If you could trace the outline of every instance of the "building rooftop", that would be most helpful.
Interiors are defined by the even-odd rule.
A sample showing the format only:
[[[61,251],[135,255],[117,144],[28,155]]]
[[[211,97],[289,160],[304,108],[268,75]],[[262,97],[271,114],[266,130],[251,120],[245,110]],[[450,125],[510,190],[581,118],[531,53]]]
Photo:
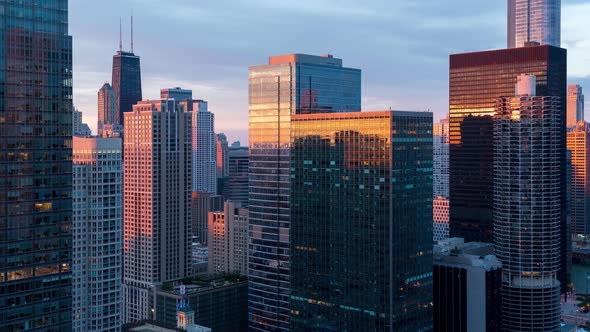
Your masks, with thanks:
[[[474,242],[464,243],[463,238],[451,238],[446,240],[440,241],[433,247],[434,261],[434,265],[441,265],[463,267],[470,267],[483,268],[487,270],[493,270],[501,268],[501,263],[493,253],[494,248],[492,243]]]
[[[247,278],[236,274],[221,274],[223,275],[205,276],[194,277],[189,283],[174,286],[169,283],[165,283],[159,291],[159,292],[163,292],[178,296],[181,296],[181,286],[184,286],[185,290],[185,295],[189,296],[195,294],[213,289],[241,284],[247,284]]]
[[[302,54],[284,54],[286,55],[269,56],[269,65],[283,64],[290,63],[303,63],[323,65],[333,66],[338,67],[342,67],[342,59],[335,58],[329,54],[321,55],[321,56]]]

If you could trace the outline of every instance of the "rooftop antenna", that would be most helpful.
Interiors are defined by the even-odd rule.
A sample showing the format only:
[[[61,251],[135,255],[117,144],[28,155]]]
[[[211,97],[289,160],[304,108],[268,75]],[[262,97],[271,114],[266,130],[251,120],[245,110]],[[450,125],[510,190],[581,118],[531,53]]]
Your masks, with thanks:
[[[131,53],[133,53],[133,11],[132,9],[131,20]]]
[[[120,16],[120,38],[119,51],[122,52],[122,19]]]

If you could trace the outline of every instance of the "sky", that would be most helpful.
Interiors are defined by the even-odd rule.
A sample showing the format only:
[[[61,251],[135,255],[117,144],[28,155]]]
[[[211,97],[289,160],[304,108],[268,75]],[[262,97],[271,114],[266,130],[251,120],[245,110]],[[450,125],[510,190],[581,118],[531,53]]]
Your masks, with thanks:
[[[248,138],[248,66],[266,64],[270,55],[301,53],[319,55],[328,53],[344,60],[344,66],[362,69],[362,110],[382,110],[386,109],[432,111],[436,120],[445,117],[448,110],[448,62],[449,54],[502,48],[506,48],[506,1],[452,0],[223,0],[101,0],[70,0],[70,30],[74,43],[74,106],[84,112],[84,119],[95,132],[97,115],[97,92],[104,83],[111,81],[112,56],[119,48],[119,18],[123,19],[123,49],[130,50],[130,15],[134,16],[134,52],[141,57],[143,99],[157,99],[161,88],[177,86],[193,90],[193,98],[207,100],[216,118],[216,132],[225,132],[230,142],[238,140],[245,144]],[[568,83],[581,84],[586,91],[586,114],[590,113],[590,31],[587,20],[590,16],[590,0],[562,0],[562,47],[568,48]]]

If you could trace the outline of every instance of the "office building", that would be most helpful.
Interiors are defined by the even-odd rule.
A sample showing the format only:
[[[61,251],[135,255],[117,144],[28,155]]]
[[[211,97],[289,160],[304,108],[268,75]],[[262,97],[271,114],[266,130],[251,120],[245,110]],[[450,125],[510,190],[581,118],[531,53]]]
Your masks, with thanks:
[[[73,137],[73,144],[73,307],[73,331],[80,332],[120,331],[122,319],[122,297],[121,288],[122,272],[123,216],[123,182],[122,143],[120,138],[107,138],[91,137],[87,138]]]
[[[182,279],[189,276],[191,271],[191,231],[192,211],[191,207],[192,155],[192,125],[190,112],[185,112],[182,105],[177,105],[173,99],[164,100],[142,101],[133,106],[133,112],[125,112],[124,163],[124,278],[125,323],[153,318],[153,291],[157,284],[169,281]]]
[[[385,111],[291,115],[291,152],[290,237],[291,331],[309,331],[321,326],[325,331],[429,331],[432,327],[432,124],[432,113],[424,112]]]
[[[116,100],[116,112],[119,119],[123,125],[125,112],[131,112],[133,105],[142,100],[141,72],[140,67],[140,57],[133,53],[133,45],[130,53],[123,50],[121,44],[119,51],[113,56],[112,73],[112,88],[114,92]]]
[[[208,221],[208,247],[209,256],[208,263],[209,265],[208,272],[213,274],[218,273],[236,273],[243,276],[247,276],[248,244],[248,210],[241,208],[239,203],[228,201],[224,205],[224,211],[216,212],[209,212]]]
[[[571,230],[570,231],[572,235],[590,235],[590,129],[588,123],[584,122],[579,122],[577,126],[571,131],[567,133],[567,148],[571,155],[571,167],[570,165],[571,174],[569,183],[570,201]]]
[[[192,192],[192,211],[193,217],[192,221],[193,235],[196,239],[196,241],[202,244],[206,244],[208,240],[208,216],[209,212],[220,211],[224,211],[224,201],[223,196],[208,193]]]
[[[87,124],[83,122],[83,116],[82,112],[77,110],[78,109],[74,109],[72,113],[72,119],[73,135],[85,137],[85,136],[89,136],[91,135],[91,131],[88,125]]]
[[[531,42],[536,42],[542,45],[550,45],[560,47],[561,37],[561,0],[508,0],[508,48],[517,48],[522,47]]]
[[[207,327],[216,332],[248,332],[248,282],[243,278],[232,275],[224,275],[199,278],[189,284],[173,286],[167,283],[156,291],[156,320],[167,325],[176,326],[177,320],[178,304],[182,301],[194,312],[195,324]],[[182,290],[184,286],[184,295]]]
[[[173,88],[169,88],[161,89],[160,94],[160,98],[163,99],[174,99],[177,103],[181,101],[193,100],[192,99],[192,90],[183,89],[179,87],[175,87]]]
[[[103,135],[103,129],[105,125],[120,125],[122,124],[116,109],[116,96],[114,91],[109,83],[105,83],[98,92],[98,120],[97,127],[98,135],[101,136]]]
[[[68,34],[68,0],[39,0],[35,1],[3,1],[0,7],[0,43],[2,50],[0,54],[0,238],[0,331],[66,331],[71,330],[72,304],[71,294],[72,226],[72,72],[72,38]]]
[[[461,238],[452,238],[438,243],[434,248],[433,289],[434,317],[434,332],[467,332],[476,331],[489,332],[500,331],[501,316],[500,311],[501,262],[493,255],[493,244],[473,242],[465,243]]]
[[[520,74],[518,78],[516,93],[509,97],[497,98],[494,120],[493,204],[495,252],[502,265],[502,331],[559,331],[560,315],[560,264],[562,208],[562,162],[563,120],[560,97],[537,95],[537,83],[534,75]]]
[[[361,70],[343,67],[342,60],[329,55],[319,56],[292,54],[270,57],[268,64],[249,68],[249,129],[250,159],[249,163],[250,191],[248,204],[251,242],[249,253],[249,305],[250,315],[249,326],[251,331],[289,331],[290,300],[289,263],[290,259],[289,238],[290,210],[289,206],[290,118],[291,114],[358,111],[361,106]]]
[[[443,196],[439,196],[433,200],[433,241],[440,241],[445,240],[449,238],[449,199]]]
[[[440,196],[449,197],[449,120],[448,119],[441,119],[440,122],[433,125],[433,198]]]
[[[221,133],[216,135],[216,156],[217,178],[220,179],[227,178],[229,172],[228,168],[229,158],[229,148],[227,138],[225,134]]]
[[[567,112],[567,128],[573,128],[577,126],[578,122],[584,121],[584,96],[582,92],[582,88],[580,85],[570,84],[567,88],[567,106],[566,104]]]
[[[562,100],[566,99],[567,50],[549,46],[533,46],[527,47],[450,55],[450,154],[449,158],[450,186],[450,236],[463,238],[468,242],[475,241],[493,243],[492,217],[493,203],[492,197],[493,185],[493,119],[497,97],[513,95],[517,76],[523,73],[536,75],[537,84],[536,88],[539,95],[558,96]],[[567,240],[569,231],[566,216],[567,210],[565,160],[565,121],[565,104],[561,103],[563,133],[562,162],[561,166],[563,179],[561,194],[562,198],[562,215],[561,232],[563,238]],[[561,255],[562,259],[561,266],[568,267],[568,253],[570,249],[566,241],[562,241]],[[568,280],[566,267],[560,275],[564,291]]]
[[[228,150],[228,176],[224,182],[223,190],[222,193],[225,199],[240,203],[242,207],[248,207],[249,183],[248,173],[249,163],[249,151],[247,147],[233,146]]]

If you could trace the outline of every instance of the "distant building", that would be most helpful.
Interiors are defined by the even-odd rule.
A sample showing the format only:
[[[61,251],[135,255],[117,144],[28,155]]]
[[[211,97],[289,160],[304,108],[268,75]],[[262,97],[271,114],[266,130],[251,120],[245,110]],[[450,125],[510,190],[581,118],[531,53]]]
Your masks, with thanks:
[[[192,235],[196,237],[196,241],[202,244],[206,244],[208,240],[208,216],[209,212],[218,211],[224,211],[224,201],[223,196],[209,193],[205,193],[193,192],[191,200],[192,216],[192,228],[193,230]]]
[[[249,168],[249,149],[246,147],[239,147],[232,146],[228,152],[228,176],[224,182],[223,190],[222,193],[225,199],[240,203],[242,207],[248,207],[249,183],[249,178],[248,174]]]
[[[584,97],[581,85],[570,84],[572,85],[568,85],[567,96],[567,128],[573,128],[577,126],[578,122],[584,121]]]
[[[560,47],[561,37],[561,0],[508,0],[508,48],[515,48],[524,47],[527,43],[536,42],[542,45],[550,45]]]
[[[571,154],[571,177],[569,185],[570,199],[571,233],[573,234],[590,235],[590,127],[588,123],[584,122],[579,122],[577,126],[571,131],[567,133],[567,147]]]
[[[214,114],[208,111],[208,102],[201,100],[192,100],[182,102],[192,114],[192,145],[193,171],[192,192],[199,192],[217,194],[217,177],[216,154],[216,143],[214,129]]]
[[[123,207],[123,182],[122,143],[120,138],[73,137],[73,295],[73,332],[120,331],[122,320],[121,313],[123,308],[121,300],[122,258],[121,254],[123,227],[122,213]]]
[[[434,326],[434,332],[469,332],[473,331],[490,332],[500,331],[500,305],[501,263],[493,254],[493,244],[472,242],[466,244],[460,237],[438,242],[434,247],[433,280]]]
[[[381,111],[291,115],[290,190],[290,232],[278,235],[290,239],[291,322],[292,331],[308,331],[320,326],[326,331],[428,331],[432,326],[432,255],[432,112]]]
[[[89,127],[86,123],[83,123],[83,116],[82,112],[77,110],[78,109],[74,109],[72,113],[73,135],[82,137],[91,136],[91,131]]]
[[[101,136],[103,135],[103,129],[105,125],[122,125],[122,120],[118,117],[121,115],[117,113],[116,102],[117,102],[116,95],[114,91],[109,83],[105,83],[98,92],[98,120],[97,127],[98,135]]]
[[[449,122],[448,118],[440,120],[440,122],[433,125],[433,198],[440,196],[449,197]]]
[[[124,113],[128,112],[132,112],[133,105],[142,100],[141,72],[140,67],[140,57],[131,52],[126,52],[121,49],[113,56],[112,73],[112,87],[116,100],[116,109],[117,117],[122,125],[124,120]]]
[[[161,283],[185,278],[191,275],[191,223],[192,219],[191,198],[192,167],[192,130],[191,113],[186,111],[172,99],[166,100],[142,101],[133,106],[133,111],[125,113],[124,162],[124,225],[124,280],[125,322],[139,321],[153,318],[153,299],[155,287]]]
[[[227,138],[225,134],[221,133],[216,135],[216,155],[217,177],[218,179],[227,177],[229,172],[228,168],[229,158],[229,150]]]
[[[493,205],[495,254],[502,263],[502,331],[559,331],[560,317],[560,287],[559,274],[562,270],[560,253],[562,242],[567,240],[561,236],[562,196],[562,157],[561,150],[564,132],[560,98],[555,96],[543,96],[536,93],[536,76],[521,74],[518,78],[516,93],[512,96],[497,98],[494,120]]]
[[[439,196],[433,200],[433,241],[440,241],[445,240],[449,238],[449,199],[443,196]]]
[[[157,290],[155,298],[156,303],[155,312],[157,321],[168,325],[177,326],[177,309],[180,302],[184,301],[189,308],[193,310],[196,324],[210,328],[215,332],[248,332],[248,283],[245,279],[229,276],[227,277],[220,277],[202,278],[191,284],[166,289],[165,285]],[[182,296],[181,287],[186,288]]]
[[[239,204],[228,200],[224,205],[224,212],[209,212],[208,223],[208,239],[209,257],[208,262],[209,266],[208,273],[237,273],[243,276],[247,276],[248,266],[248,210],[241,208]]]
[[[178,103],[182,101],[192,100],[192,90],[183,89],[179,87],[175,87],[173,88],[169,88],[161,89],[160,94],[160,98],[163,99],[169,99],[167,98],[174,99]]]

